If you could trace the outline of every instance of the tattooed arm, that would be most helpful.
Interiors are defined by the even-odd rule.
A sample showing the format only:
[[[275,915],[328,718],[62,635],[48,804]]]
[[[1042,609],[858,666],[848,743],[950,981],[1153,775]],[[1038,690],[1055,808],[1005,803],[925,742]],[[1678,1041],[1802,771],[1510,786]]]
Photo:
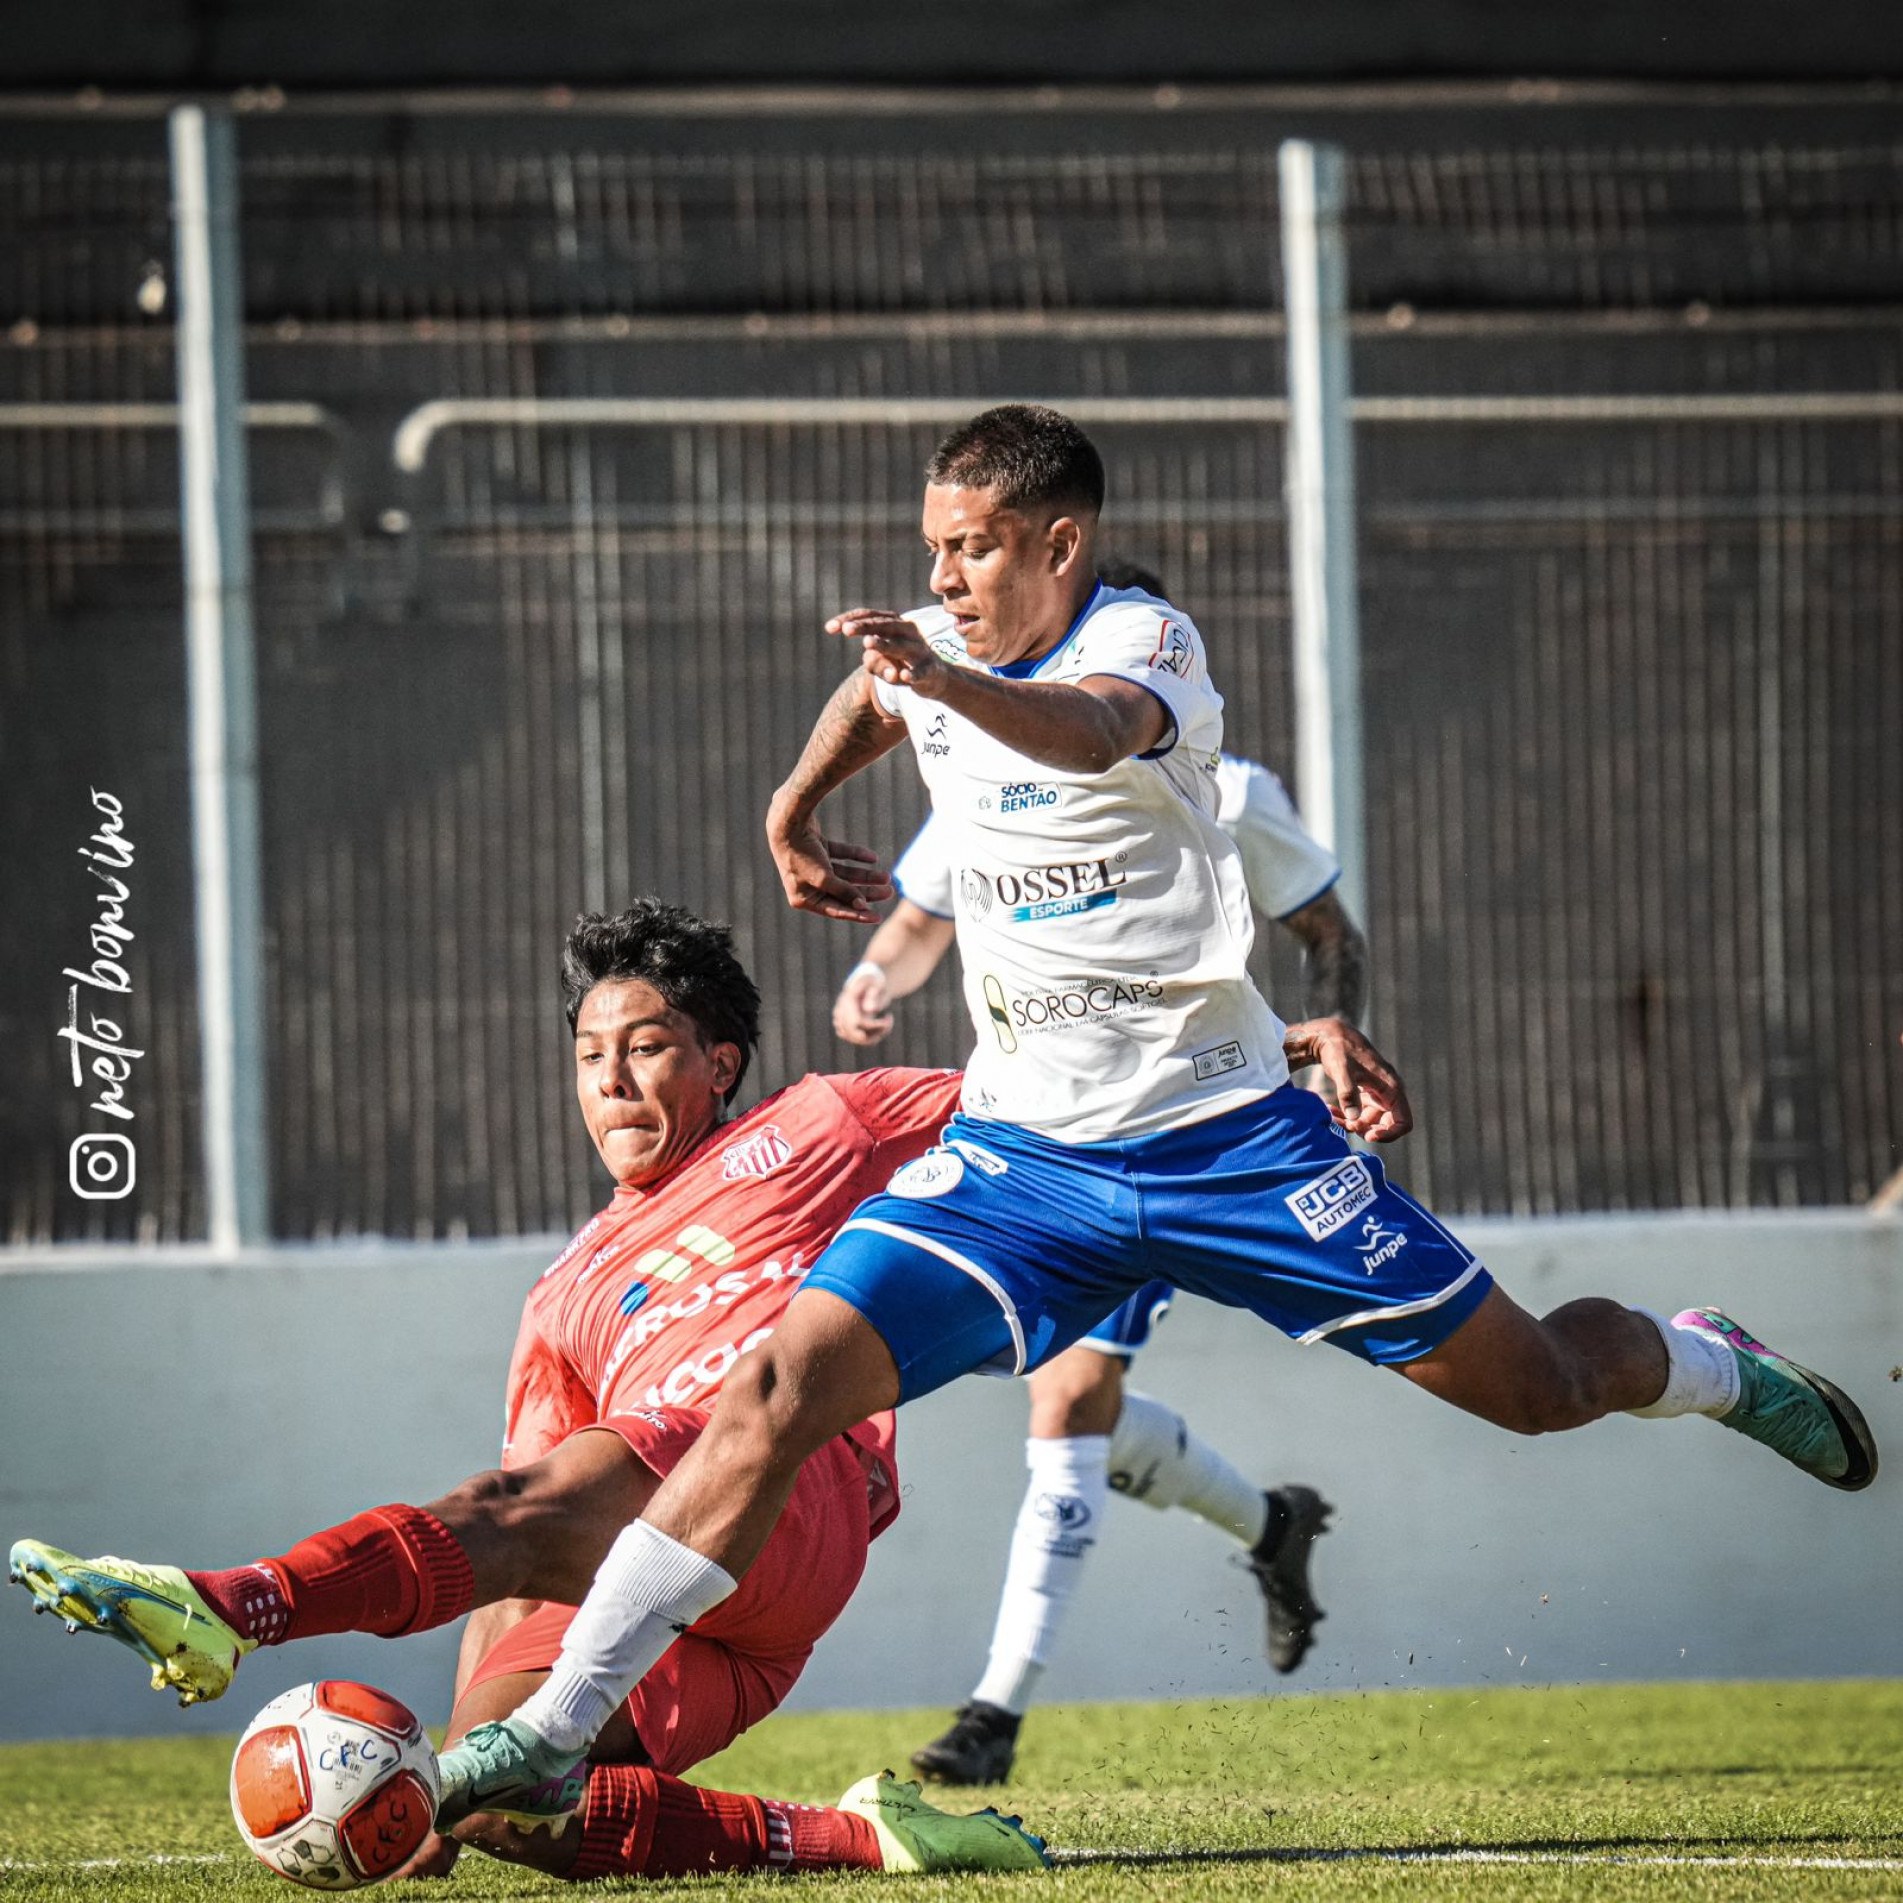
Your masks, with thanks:
[[[1366,1008],[1368,975],[1368,946],[1365,938],[1332,889],[1279,922],[1303,944],[1308,982],[1306,1006],[1310,1018],[1338,1017],[1357,1024]]]
[[[824,796],[895,746],[906,732],[902,719],[889,715],[877,704],[869,675],[855,671],[831,696],[815,725],[797,765],[770,802],[767,824],[768,841],[790,905],[828,917],[867,923],[877,922],[868,902],[890,898],[893,888],[874,855],[864,848],[824,838],[814,819]]]

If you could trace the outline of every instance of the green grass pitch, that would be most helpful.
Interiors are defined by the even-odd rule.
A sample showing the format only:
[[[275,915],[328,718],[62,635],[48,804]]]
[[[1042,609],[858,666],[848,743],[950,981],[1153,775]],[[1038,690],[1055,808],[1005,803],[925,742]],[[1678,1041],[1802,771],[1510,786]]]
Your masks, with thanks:
[[[1520,1899],[1903,1899],[1903,1681],[1406,1692],[1169,1704],[1059,1707],[1034,1714],[1009,1801],[1064,1859],[1051,1877],[797,1880],[801,1896],[826,1890],[1007,1899],[1041,1893],[1063,1903],[1100,1899],[1405,1898],[1408,1903],[1520,1903]],[[158,1903],[289,1898],[294,1892],[242,1852],[224,1804],[229,1741],[195,1739],[0,1747],[0,1896],[23,1903]],[[699,1781],[823,1802],[864,1771],[895,1763],[944,1721],[939,1712],[791,1716],[773,1720],[696,1774]],[[452,1879],[456,1891],[479,1899],[575,1892],[469,1855]],[[639,1885],[704,1899],[785,1894],[781,1879]],[[402,1885],[412,1903],[442,1886]]]

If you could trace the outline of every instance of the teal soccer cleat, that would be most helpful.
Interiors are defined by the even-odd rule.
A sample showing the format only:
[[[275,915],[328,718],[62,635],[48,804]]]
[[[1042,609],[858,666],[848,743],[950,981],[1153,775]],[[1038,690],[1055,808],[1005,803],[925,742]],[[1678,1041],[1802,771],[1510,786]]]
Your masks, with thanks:
[[[526,1832],[544,1828],[559,1836],[580,1807],[586,1788],[587,1764],[570,1752],[555,1750],[526,1723],[514,1718],[478,1725],[440,1755],[441,1796],[434,1821],[439,1831],[475,1813],[497,1814]]]
[[[1740,1388],[1737,1402],[1718,1422],[1761,1443],[1829,1486],[1848,1491],[1862,1490],[1874,1480],[1879,1462],[1876,1444],[1864,1417],[1851,1399],[1830,1381],[1752,1338],[1738,1323],[1715,1309],[1686,1310],[1673,1318],[1673,1326],[1716,1337],[1728,1346],[1739,1364]]]

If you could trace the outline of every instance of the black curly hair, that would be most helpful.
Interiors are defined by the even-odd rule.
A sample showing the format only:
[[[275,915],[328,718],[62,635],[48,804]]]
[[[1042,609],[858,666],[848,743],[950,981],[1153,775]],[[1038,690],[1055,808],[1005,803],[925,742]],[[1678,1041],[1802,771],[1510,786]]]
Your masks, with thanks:
[[[730,1104],[738,1092],[759,1040],[760,994],[735,953],[731,928],[705,921],[681,907],[645,896],[617,915],[579,914],[563,945],[561,976],[565,1013],[572,1033],[585,997],[598,983],[630,979],[649,983],[670,1007],[694,1021],[703,1044],[730,1043],[740,1050],[739,1068],[723,1100]]]

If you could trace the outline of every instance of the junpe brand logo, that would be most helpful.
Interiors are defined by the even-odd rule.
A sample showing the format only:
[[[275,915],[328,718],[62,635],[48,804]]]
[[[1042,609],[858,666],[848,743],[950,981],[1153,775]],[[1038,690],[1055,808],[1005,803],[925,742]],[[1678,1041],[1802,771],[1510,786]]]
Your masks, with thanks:
[[[1363,1252],[1363,1268],[1371,1276],[1381,1266],[1395,1257],[1410,1242],[1406,1231],[1398,1226],[1392,1229],[1384,1227],[1379,1216],[1370,1216],[1365,1220],[1359,1246]]]
[[[75,1194],[86,1200],[119,1200],[129,1194],[136,1183],[136,1152],[130,1137],[122,1133],[85,1134],[75,1139],[69,1151],[69,1183]]]
[[[1367,1164],[1360,1157],[1350,1157],[1285,1198],[1285,1202],[1312,1240],[1326,1240],[1372,1203],[1377,1192]]]
[[[927,725],[925,738],[921,750],[926,756],[947,757],[951,750],[948,737],[948,715],[941,709]]]

